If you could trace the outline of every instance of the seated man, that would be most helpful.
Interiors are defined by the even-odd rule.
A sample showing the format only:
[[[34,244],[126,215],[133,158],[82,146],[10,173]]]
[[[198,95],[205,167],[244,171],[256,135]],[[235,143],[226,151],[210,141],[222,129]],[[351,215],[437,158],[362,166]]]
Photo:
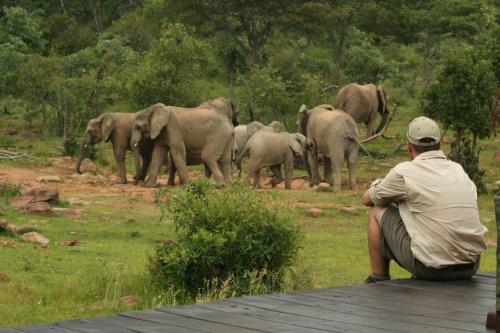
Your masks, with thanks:
[[[413,160],[398,164],[381,180],[375,180],[364,194],[362,200],[363,204],[371,207],[368,226],[368,240],[372,274],[367,278],[366,283],[389,280],[389,261],[394,260],[417,279],[436,280],[449,280],[468,279],[478,270],[481,252],[487,247],[484,235],[487,230],[479,221],[476,187],[460,165],[447,159],[440,147],[440,131],[438,126],[431,118],[419,117],[409,123],[407,135],[407,148]]]

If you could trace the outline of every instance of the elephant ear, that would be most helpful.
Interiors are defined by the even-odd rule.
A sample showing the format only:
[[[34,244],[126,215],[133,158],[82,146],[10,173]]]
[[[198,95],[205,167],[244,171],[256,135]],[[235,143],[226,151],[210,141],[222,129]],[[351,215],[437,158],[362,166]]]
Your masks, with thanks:
[[[309,112],[306,105],[304,103],[299,110],[298,122],[297,123],[299,131],[301,134],[307,136],[307,127]]]
[[[387,112],[387,108],[386,104],[387,102],[387,98],[384,90],[382,85],[378,85],[377,89],[377,93],[379,101],[379,111],[381,114],[385,114]]]
[[[289,134],[289,147],[296,153],[300,155],[303,155],[302,146],[306,139],[303,135],[298,133],[293,133],[295,134]]]
[[[114,129],[115,127],[115,121],[112,115],[110,114],[103,114],[101,120],[101,133],[102,141],[106,142],[110,139],[110,135]]]
[[[159,103],[152,106],[150,120],[150,138],[155,139],[160,133],[162,129],[166,126],[170,116],[171,112],[170,108],[167,107],[163,104]]]

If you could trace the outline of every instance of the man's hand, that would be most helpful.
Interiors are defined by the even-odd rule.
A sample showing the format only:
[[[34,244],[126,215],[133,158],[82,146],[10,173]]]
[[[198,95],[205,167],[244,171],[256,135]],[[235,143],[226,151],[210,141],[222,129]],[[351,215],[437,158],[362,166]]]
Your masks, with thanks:
[[[374,206],[374,204],[371,199],[371,195],[372,193],[373,187],[381,182],[381,179],[377,179],[371,183],[367,191],[363,194],[362,199],[362,201],[363,205],[371,207],[372,206]]]

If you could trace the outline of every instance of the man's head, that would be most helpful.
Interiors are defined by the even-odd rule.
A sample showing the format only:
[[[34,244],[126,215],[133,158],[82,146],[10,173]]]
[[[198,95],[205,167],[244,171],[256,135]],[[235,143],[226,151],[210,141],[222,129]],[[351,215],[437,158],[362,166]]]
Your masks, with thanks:
[[[412,157],[414,157],[419,154],[426,152],[440,149],[440,139],[441,139],[439,127],[436,122],[429,118],[421,116],[414,119],[409,123],[407,135],[408,145],[408,149]]]

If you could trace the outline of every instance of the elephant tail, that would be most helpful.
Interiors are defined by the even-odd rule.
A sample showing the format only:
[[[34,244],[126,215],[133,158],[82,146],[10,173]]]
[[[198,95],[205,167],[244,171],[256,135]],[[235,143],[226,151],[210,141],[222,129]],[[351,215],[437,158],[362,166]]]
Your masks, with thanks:
[[[346,136],[346,139],[350,140],[355,142],[364,153],[368,156],[373,159],[373,157],[370,152],[366,149],[356,137]]]

